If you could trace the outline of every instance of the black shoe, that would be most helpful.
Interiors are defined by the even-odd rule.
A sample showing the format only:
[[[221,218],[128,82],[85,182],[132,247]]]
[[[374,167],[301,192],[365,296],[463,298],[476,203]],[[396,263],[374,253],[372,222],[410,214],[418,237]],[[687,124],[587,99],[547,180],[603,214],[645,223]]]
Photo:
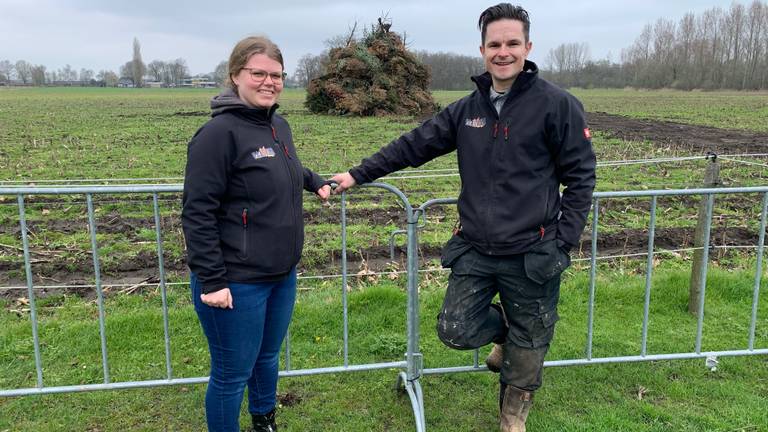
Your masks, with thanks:
[[[275,421],[275,414],[276,412],[274,408],[273,410],[266,414],[261,415],[257,414],[251,414],[252,417],[253,429],[254,432],[277,432],[277,427]]]

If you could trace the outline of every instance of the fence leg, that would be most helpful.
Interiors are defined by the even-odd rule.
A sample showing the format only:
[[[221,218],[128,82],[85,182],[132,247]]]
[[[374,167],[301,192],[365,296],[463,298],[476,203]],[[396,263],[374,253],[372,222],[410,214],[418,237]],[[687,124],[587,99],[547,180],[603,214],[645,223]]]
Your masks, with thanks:
[[[715,372],[719,363],[718,358],[715,356],[708,356],[706,359],[705,365],[711,372]]]
[[[423,371],[423,360],[419,348],[419,308],[418,285],[418,227],[419,213],[409,209],[408,214],[407,239],[407,261],[408,292],[407,321],[408,343],[406,356],[407,364],[407,370],[402,375],[400,379],[405,384],[405,388],[410,398],[415,419],[417,432],[426,431],[423,397],[419,380]]]

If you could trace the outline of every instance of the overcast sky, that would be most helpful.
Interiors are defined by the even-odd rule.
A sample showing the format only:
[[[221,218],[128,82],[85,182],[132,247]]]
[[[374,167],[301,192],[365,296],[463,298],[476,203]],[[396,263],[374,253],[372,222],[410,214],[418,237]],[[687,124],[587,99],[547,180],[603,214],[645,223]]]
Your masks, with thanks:
[[[143,61],[185,58],[192,74],[211,72],[218,62],[227,58],[234,43],[242,37],[252,34],[266,34],[281,47],[289,74],[294,71],[297,60],[306,53],[319,54],[323,49],[325,40],[346,32],[355,22],[368,26],[384,13],[393,20],[392,31],[405,33],[412,49],[478,55],[479,35],[476,25],[479,13],[497,1],[482,2],[462,0],[319,1],[301,0],[244,1],[82,0],[0,0],[0,60],[24,60],[56,70],[68,64],[77,70],[81,68],[118,71],[120,66],[131,59],[133,37],[140,39]],[[715,6],[729,8],[732,0],[654,0],[636,1],[592,0],[576,1],[557,0],[523,2],[532,17],[531,39],[535,47],[529,58],[543,65],[548,51],[561,43],[588,42],[593,59],[600,59],[610,55],[612,60],[619,60],[621,51],[632,43],[644,25],[664,16],[677,22],[686,12],[700,13]]]

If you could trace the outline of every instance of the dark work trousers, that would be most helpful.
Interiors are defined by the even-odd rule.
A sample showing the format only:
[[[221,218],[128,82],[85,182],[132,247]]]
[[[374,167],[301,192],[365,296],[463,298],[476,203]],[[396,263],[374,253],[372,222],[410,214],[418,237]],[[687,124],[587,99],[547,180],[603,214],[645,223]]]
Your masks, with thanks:
[[[543,362],[553,336],[555,324],[558,319],[557,304],[559,299],[560,273],[570,263],[567,254],[556,248],[553,240],[541,242],[546,244],[534,251],[523,254],[504,256],[490,256],[479,253],[471,247],[448,263],[452,269],[442,309],[438,317],[437,335],[448,347],[461,350],[479,348],[492,342],[503,344],[504,359],[500,379],[501,383],[532,392],[541,387]],[[507,322],[506,324],[499,309],[490,305],[498,292]]]

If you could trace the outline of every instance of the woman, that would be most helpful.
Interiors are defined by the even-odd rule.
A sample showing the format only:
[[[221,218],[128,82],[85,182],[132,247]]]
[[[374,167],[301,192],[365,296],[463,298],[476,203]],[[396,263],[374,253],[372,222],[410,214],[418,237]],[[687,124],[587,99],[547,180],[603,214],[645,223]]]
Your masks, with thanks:
[[[189,142],[184,186],[182,220],[187,247],[194,305],[209,344],[211,369],[205,404],[209,431],[239,431],[239,415],[244,389],[247,384],[249,408],[255,431],[275,431],[276,390],[280,347],[287,331],[295,300],[296,270],[303,244],[302,189],[314,192],[322,199],[326,200],[331,190],[319,176],[301,165],[292,141],[291,129],[285,119],[275,113],[285,77],[282,54],[276,45],[265,37],[247,37],[235,46],[228,61],[229,87],[211,100],[212,117]]]

